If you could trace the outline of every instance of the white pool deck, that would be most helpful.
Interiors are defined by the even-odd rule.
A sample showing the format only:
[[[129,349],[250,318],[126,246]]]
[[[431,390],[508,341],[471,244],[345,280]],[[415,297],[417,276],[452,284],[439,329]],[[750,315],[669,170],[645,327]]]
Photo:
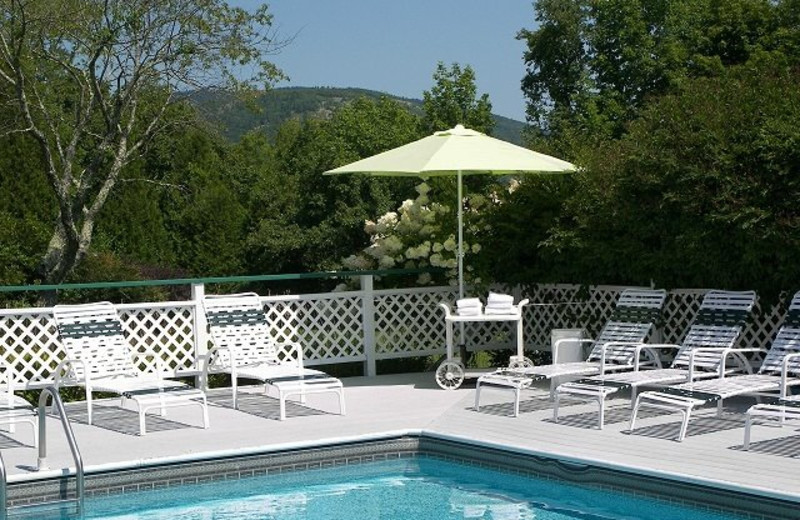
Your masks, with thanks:
[[[644,415],[633,434],[628,433],[629,401],[621,398],[612,402],[607,413],[607,425],[603,431],[596,430],[596,407],[583,404],[564,404],[560,424],[551,422],[552,408],[544,388],[524,394],[519,418],[511,417],[510,393],[485,389],[480,413],[472,409],[475,390],[469,383],[457,391],[444,391],[435,386],[432,372],[345,379],[347,416],[338,416],[334,395],[311,395],[305,405],[293,403],[287,406],[287,421],[277,421],[278,400],[255,393],[243,399],[240,412],[228,407],[230,394],[225,388],[210,391],[210,429],[202,430],[198,408],[172,409],[166,417],[148,417],[148,435],[139,438],[136,412],[120,409],[118,400],[98,402],[94,426],[85,424],[85,407],[78,403],[67,406],[87,472],[113,468],[141,466],[154,463],[266,451],[397,434],[426,433],[608,467],[623,468],[652,475],[663,475],[735,489],[745,489],[800,502],[800,424],[790,423],[785,426],[759,425],[753,428],[753,442],[749,453],[742,450],[744,417],[732,409],[746,407],[747,402],[733,403],[722,417],[717,417],[714,408],[703,409],[693,418],[686,441],[679,443],[673,440],[679,426],[679,415]],[[22,424],[13,435],[0,436],[0,447],[12,482],[40,478],[66,472],[73,464],[58,420],[48,416],[48,472],[32,472],[38,454],[31,446],[31,430]]]

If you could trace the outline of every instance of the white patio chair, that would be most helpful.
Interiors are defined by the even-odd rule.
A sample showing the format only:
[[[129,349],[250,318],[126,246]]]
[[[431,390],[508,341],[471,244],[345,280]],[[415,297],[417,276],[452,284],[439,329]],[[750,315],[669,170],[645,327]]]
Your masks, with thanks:
[[[203,427],[208,429],[209,423],[206,397],[204,392],[179,381],[164,378],[165,371],[158,353],[138,354],[132,352],[115,307],[109,301],[78,305],[57,305],[53,312],[61,341],[66,351],[66,357],[56,368],[56,387],[66,384],[76,384],[85,388],[88,425],[93,423],[93,392],[105,392],[120,395],[122,408],[130,401],[135,404],[139,415],[139,432],[143,437],[146,433],[145,417],[148,411],[159,409],[164,416],[166,408],[186,406],[199,406],[202,410]],[[155,373],[142,372],[137,365],[137,360],[154,357],[157,365]]]
[[[560,400],[564,396],[597,403],[599,408],[598,421],[599,430],[604,428],[605,398],[626,389],[631,389],[633,402],[636,398],[637,389],[644,385],[667,385],[716,377],[739,372],[752,373],[752,368],[745,354],[761,350],[736,348],[746,320],[750,316],[757,296],[754,291],[738,292],[712,290],[706,294],[696,317],[681,345],[669,344],[643,344],[634,348],[637,359],[641,350],[678,350],[670,368],[660,368],[649,370],[636,369],[627,373],[607,375],[603,372],[598,376],[562,384],[556,390],[553,419],[558,422]]]
[[[480,377],[476,383],[475,410],[479,410],[480,397],[482,387],[489,387],[514,391],[514,415],[518,416],[521,391],[529,387],[536,381],[547,379],[551,380],[551,398],[559,378],[599,374],[603,371],[608,372],[634,369],[639,361],[635,347],[647,341],[666,299],[666,290],[625,289],[621,294],[611,317],[596,339],[571,339],[559,340],[553,347],[553,364],[529,367],[512,365]],[[578,362],[558,363],[559,351],[567,342],[571,342],[592,343],[592,350],[585,361]],[[651,356],[647,362],[658,365],[659,361],[658,356]]]
[[[792,377],[800,375],[800,291],[794,295],[790,304],[787,318],[776,336],[762,363],[758,373],[715,378],[710,380],[696,381],[668,387],[654,391],[643,392],[637,398],[631,417],[630,430],[633,430],[639,409],[643,407],[682,413],[682,423],[677,440],[681,441],[685,438],[691,414],[694,408],[707,404],[717,402],[717,414],[722,414],[724,400],[732,397],[746,395],[779,395],[779,399],[786,399],[791,386],[800,384],[800,378]],[[791,407],[791,398],[789,404],[756,406],[749,415],[770,415],[764,412],[773,411],[776,406]]]
[[[260,298],[255,292],[226,295],[209,295],[204,297],[203,305],[214,345],[208,352],[203,377],[206,387],[209,373],[228,373],[231,377],[233,407],[238,409],[238,378],[261,381],[265,386],[265,394],[272,386],[278,393],[281,420],[285,419],[285,402],[289,396],[299,396],[302,402],[307,394],[332,393],[338,395],[340,414],[345,415],[345,403],[342,382],[324,372],[304,367],[302,346],[297,343],[277,343],[273,339]]]
[[[21,423],[30,425],[32,430],[34,447],[38,447],[38,427],[37,414],[35,408],[27,401],[14,393],[14,374],[12,369],[4,362],[0,361],[1,376],[5,391],[0,394],[0,425],[6,426],[9,433],[15,433],[16,425]]]

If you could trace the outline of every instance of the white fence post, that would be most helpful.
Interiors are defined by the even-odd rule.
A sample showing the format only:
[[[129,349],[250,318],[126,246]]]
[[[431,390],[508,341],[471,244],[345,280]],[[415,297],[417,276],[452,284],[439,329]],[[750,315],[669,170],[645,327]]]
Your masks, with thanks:
[[[202,306],[202,301],[205,294],[205,287],[203,283],[193,283],[191,286],[191,295],[193,302],[194,323],[195,367],[197,370],[202,371],[205,361],[205,356],[208,350],[208,344],[207,321]],[[198,374],[195,378],[195,385],[199,388],[205,388],[207,382],[202,380],[202,376]]]
[[[374,292],[374,279],[372,275],[363,275],[359,277],[360,279],[360,288],[363,294],[362,299],[362,322],[364,334],[365,375],[369,377],[373,377],[377,375],[376,362],[375,315]]]

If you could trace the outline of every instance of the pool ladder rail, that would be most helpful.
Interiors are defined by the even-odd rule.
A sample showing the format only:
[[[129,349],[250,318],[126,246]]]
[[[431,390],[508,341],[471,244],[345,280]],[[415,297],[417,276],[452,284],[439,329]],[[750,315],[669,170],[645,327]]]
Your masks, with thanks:
[[[67,417],[63,403],[56,388],[51,385],[42,390],[38,405],[38,418],[39,438],[37,470],[40,471],[49,469],[47,463],[46,409],[48,397],[51,397],[57,410],[75,465],[76,491],[75,498],[47,502],[34,505],[39,506],[59,505],[74,502],[76,507],[76,514],[81,518],[84,508],[84,494],[85,486],[83,461],[72,429]],[[0,520],[8,520],[7,474],[4,462],[0,454]]]

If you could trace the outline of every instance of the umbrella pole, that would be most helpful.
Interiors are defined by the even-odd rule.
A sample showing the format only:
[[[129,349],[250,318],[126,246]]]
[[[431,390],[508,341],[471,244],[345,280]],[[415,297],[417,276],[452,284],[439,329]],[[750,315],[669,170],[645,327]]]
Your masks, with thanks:
[[[458,169],[457,176],[457,180],[458,184],[457,189],[458,202],[457,200],[458,216],[458,248],[457,252],[458,262],[458,272],[459,294],[459,298],[464,298],[464,285],[463,262],[464,253],[463,252],[463,199],[462,176],[462,171]]]
[[[463,251],[463,198],[462,171],[458,169],[457,176],[457,186],[458,230],[458,240],[457,251],[458,271],[459,299],[464,298],[464,284],[463,261],[464,254]],[[467,353],[465,331],[465,326],[464,322],[459,322],[459,329],[460,334],[459,341],[459,353],[462,362],[466,364],[467,360]]]

